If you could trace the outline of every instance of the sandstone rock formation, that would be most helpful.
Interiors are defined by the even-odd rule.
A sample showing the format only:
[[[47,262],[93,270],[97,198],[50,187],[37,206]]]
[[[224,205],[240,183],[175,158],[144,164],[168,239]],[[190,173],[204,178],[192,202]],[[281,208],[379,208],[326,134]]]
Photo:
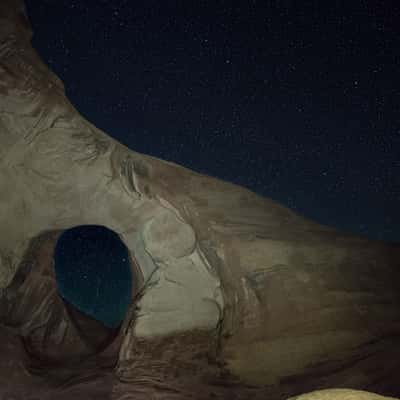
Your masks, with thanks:
[[[387,395],[400,395],[400,247],[342,234],[301,217],[278,204],[241,187],[193,172],[180,166],[132,151],[109,137],[79,115],[65,96],[62,82],[47,68],[30,45],[31,31],[22,0],[2,0],[0,7],[0,347],[0,392],[19,398],[61,399],[74,398],[118,399],[139,398],[259,398],[278,399],[322,388],[339,387],[368,390]],[[70,307],[58,296],[51,256],[58,236],[66,228],[85,224],[103,225],[118,233],[130,251],[132,270],[138,283],[132,294],[132,307],[119,332],[110,332]]]
[[[352,390],[346,389],[328,389],[326,390],[316,391],[291,398],[288,400],[385,400],[389,400],[394,399],[363,391]]]

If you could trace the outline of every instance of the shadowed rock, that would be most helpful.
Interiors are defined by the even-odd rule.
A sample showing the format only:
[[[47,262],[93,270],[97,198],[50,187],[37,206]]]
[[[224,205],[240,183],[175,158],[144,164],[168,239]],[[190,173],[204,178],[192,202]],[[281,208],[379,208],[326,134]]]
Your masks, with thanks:
[[[0,222],[0,394],[23,398],[57,399],[78,398],[114,399],[143,398],[183,399],[187,398],[278,399],[322,388],[343,387],[399,396],[400,340],[400,247],[346,235],[303,218],[284,207],[244,188],[197,173],[172,163],[134,152],[109,137],[83,118],[66,99],[62,83],[42,62],[30,45],[31,31],[22,1],[1,0],[0,9]],[[132,305],[120,330],[111,332],[65,303],[57,293],[52,259],[57,236],[66,229],[84,224],[105,226],[118,234],[130,251],[132,273],[138,285],[132,290]]]

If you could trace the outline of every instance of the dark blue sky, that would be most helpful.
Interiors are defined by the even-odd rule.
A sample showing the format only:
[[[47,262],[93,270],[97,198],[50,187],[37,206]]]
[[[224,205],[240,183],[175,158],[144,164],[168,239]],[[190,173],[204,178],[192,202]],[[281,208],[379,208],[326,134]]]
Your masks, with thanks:
[[[72,228],[64,231],[57,242],[54,255],[56,273],[58,289],[61,295],[72,304],[85,313],[103,322],[106,326],[113,327],[119,326],[125,317],[132,298],[132,281],[129,254],[127,249],[117,234],[103,226],[85,225]]]
[[[347,231],[389,241],[400,241],[400,73],[400,1],[321,1],[155,1],[137,2],[127,1],[27,0],[28,10],[35,32],[33,44],[42,57],[65,83],[68,97],[86,118],[118,140],[135,150],[179,163],[195,170],[243,185],[262,195],[270,197],[311,218]]]

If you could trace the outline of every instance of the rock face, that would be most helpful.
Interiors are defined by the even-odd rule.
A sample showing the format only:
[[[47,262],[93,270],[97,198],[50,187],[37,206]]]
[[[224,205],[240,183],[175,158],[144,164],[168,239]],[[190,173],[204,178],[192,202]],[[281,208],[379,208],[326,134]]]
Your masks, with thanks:
[[[0,392],[22,398],[79,398],[116,399],[139,398],[282,398],[321,388],[342,387],[368,390],[387,395],[400,395],[400,247],[342,234],[303,218],[276,203],[238,186],[196,173],[183,167],[135,152],[116,142],[80,116],[66,98],[62,82],[44,65],[30,45],[31,31],[22,1],[2,0],[0,7],[0,346]],[[132,294],[132,307],[119,332],[110,332],[70,310],[58,296],[52,263],[52,254],[58,235],[67,228],[83,224],[102,225],[118,233],[130,251],[132,271],[138,283]]]
[[[375,394],[363,391],[352,390],[346,389],[335,389],[329,390],[330,389],[326,390],[317,391],[302,395],[294,397],[288,400],[386,400],[394,399]]]

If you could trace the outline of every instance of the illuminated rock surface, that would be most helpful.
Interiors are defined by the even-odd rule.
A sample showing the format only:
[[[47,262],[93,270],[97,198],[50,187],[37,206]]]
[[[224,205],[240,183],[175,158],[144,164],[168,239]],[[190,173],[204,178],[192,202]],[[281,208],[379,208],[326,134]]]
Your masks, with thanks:
[[[0,319],[0,392],[19,398],[64,399],[71,398],[122,399],[147,399],[154,395],[164,399],[198,398],[279,399],[322,388],[345,387],[399,396],[400,342],[400,247],[343,234],[298,216],[283,206],[238,186],[196,173],[180,166],[132,151],[112,139],[81,117],[65,97],[63,84],[42,62],[30,45],[31,32],[21,1],[1,0],[0,9]],[[129,250],[135,286],[131,289],[133,302],[120,331],[109,329],[63,302],[57,292],[53,261],[54,247],[59,236],[65,229],[85,224],[105,226],[119,235]]]
[[[316,391],[291,398],[290,400],[385,400],[385,399],[389,400],[394,398],[385,397],[377,394],[361,391],[346,389],[328,389],[326,390]]]

